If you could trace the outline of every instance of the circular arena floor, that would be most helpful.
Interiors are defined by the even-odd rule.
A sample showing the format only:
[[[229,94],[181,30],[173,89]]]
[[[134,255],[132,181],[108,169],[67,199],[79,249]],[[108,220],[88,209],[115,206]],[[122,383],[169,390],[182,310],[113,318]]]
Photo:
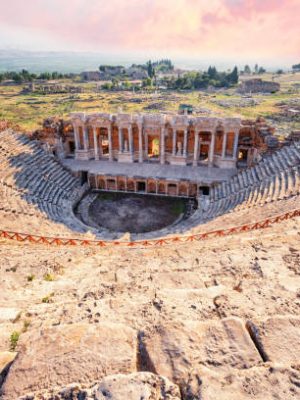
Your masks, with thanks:
[[[159,197],[155,196],[119,193],[107,193],[100,193],[90,205],[88,210],[89,216],[99,227],[103,227],[116,232],[143,233],[161,229],[173,223],[185,214],[187,207],[187,200],[181,198]]]

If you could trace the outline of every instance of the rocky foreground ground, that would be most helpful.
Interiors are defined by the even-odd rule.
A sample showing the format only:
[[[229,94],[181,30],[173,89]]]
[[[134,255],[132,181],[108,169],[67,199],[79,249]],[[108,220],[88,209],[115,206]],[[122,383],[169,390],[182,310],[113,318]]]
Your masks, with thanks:
[[[237,400],[300,399],[300,218],[258,231],[170,247],[138,249],[124,248],[69,248],[24,245],[4,241],[0,243],[1,268],[0,315],[0,365],[3,400],[30,399],[58,400],[62,399],[165,400]]]

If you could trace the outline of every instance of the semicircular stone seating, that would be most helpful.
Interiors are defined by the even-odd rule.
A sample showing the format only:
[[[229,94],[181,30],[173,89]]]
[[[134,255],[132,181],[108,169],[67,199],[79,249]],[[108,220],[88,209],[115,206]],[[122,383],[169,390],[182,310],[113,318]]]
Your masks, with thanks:
[[[46,235],[60,234],[60,236],[67,235],[74,231],[79,233],[84,231],[84,226],[73,216],[73,206],[83,195],[87,191],[87,186],[81,186],[80,181],[69,172],[55,157],[44,150],[39,142],[30,140],[27,136],[8,130],[0,132],[0,191],[1,195],[0,208],[1,228],[19,232]]]
[[[1,229],[32,234],[56,237],[83,237],[88,230],[96,234],[99,238],[111,240],[115,237],[113,233],[93,227],[88,227],[75,216],[73,210],[75,205],[81,200],[88,190],[87,186],[81,185],[79,179],[73,176],[55,157],[44,150],[40,142],[30,140],[26,135],[7,130],[0,132],[0,211]],[[170,235],[195,233],[241,225],[261,220],[270,216],[299,208],[300,202],[300,143],[295,143],[284,147],[261,161],[253,167],[240,171],[228,181],[213,187],[209,196],[203,196],[200,200],[200,208],[188,218],[158,231],[141,234],[132,234],[132,240],[161,237]]]
[[[223,182],[212,188],[209,196],[204,196],[199,199],[200,207],[189,219],[182,221],[171,229],[165,228],[159,231],[161,236],[173,234],[191,234],[232,227],[259,221],[272,216],[300,208],[300,143],[295,142],[292,144],[284,147],[271,155],[264,158],[255,166],[241,170],[227,182]],[[147,234],[147,238],[155,237],[159,232],[152,232]]]

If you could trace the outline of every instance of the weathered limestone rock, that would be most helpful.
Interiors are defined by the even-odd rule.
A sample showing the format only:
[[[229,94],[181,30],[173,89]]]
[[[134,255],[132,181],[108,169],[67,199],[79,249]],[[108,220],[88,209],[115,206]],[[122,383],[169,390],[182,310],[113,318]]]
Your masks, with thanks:
[[[195,398],[203,400],[273,400],[277,399],[288,400],[294,400],[299,398],[300,394],[300,372],[291,368],[279,368],[269,364],[242,370],[229,370],[225,373],[220,373],[205,369],[201,369],[201,385],[200,396]]]
[[[297,364],[300,366],[300,318],[293,316],[276,316],[268,319],[257,326],[257,327],[252,324],[248,324],[249,329],[254,339],[257,343],[257,345],[266,360],[286,365]]]
[[[64,325],[29,332],[21,336],[18,346],[19,352],[18,358],[12,367],[3,387],[4,399],[11,399],[29,392],[44,390],[53,387],[60,387],[75,382],[88,385],[110,374],[121,373],[130,373],[136,371],[136,335],[135,331],[121,324],[103,323],[96,325],[84,323]]]
[[[8,371],[8,370],[13,362],[17,355],[17,353],[16,352],[12,352],[7,351],[3,352],[0,352],[0,388],[1,386]]]
[[[205,367],[212,370],[223,371],[228,371],[229,367],[237,369],[243,369],[252,367],[260,363],[261,358],[250,337],[242,321],[237,318],[227,318],[220,321],[200,322],[188,322],[181,324],[172,324],[160,326],[153,332],[147,332],[142,339],[141,352],[142,363],[144,368],[164,376],[177,384],[179,384],[186,395],[199,396],[201,388],[201,368]]]
[[[141,400],[139,399],[148,400],[180,400],[180,394],[179,387],[171,382],[167,379],[161,376],[146,372],[140,372],[128,375],[114,375],[104,378],[97,387],[95,399],[100,400],[105,400],[108,398],[112,400]]]
[[[1,307],[0,310],[0,323],[5,322],[13,322],[18,318],[20,314],[20,310],[15,308],[11,308]]]

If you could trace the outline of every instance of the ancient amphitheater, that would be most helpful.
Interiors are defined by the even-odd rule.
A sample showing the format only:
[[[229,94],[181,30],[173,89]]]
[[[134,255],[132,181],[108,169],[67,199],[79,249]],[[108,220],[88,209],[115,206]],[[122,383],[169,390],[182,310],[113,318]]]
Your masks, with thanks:
[[[283,143],[274,148],[268,145],[263,124],[253,136],[251,144],[244,139],[250,128],[240,121],[191,121],[185,116],[180,120],[160,119],[158,132],[153,121],[130,118],[130,126],[126,116],[88,117],[76,114],[71,116],[74,129],[65,129],[63,136],[55,134],[53,144],[10,129],[0,131],[1,246],[0,343],[0,386],[3,400],[32,399],[198,400],[300,399],[300,220],[300,142]],[[145,196],[182,198],[194,205],[170,224],[154,231],[136,232],[113,231],[96,223],[87,211],[100,192]]]

